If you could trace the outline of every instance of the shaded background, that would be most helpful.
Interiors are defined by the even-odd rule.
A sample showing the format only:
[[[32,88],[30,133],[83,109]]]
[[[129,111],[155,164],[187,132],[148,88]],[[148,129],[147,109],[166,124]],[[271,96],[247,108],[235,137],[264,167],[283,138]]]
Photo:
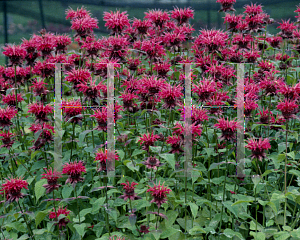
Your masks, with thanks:
[[[70,21],[65,19],[65,10],[69,7],[76,9],[84,6],[93,14],[91,15],[99,20],[99,29],[94,30],[98,37],[105,36],[109,33],[104,26],[103,15],[103,11],[114,11],[117,9],[123,11],[127,11],[129,18],[144,18],[144,12],[150,9],[163,9],[172,10],[174,6],[183,7],[192,7],[195,11],[195,16],[190,22],[196,30],[194,34],[197,34],[199,29],[204,28],[224,28],[223,21],[224,13],[217,13],[221,5],[214,0],[24,0],[20,1],[10,0],[0,0],[0,44],[1,52],[5,43],[13,43],[20,44],[22,38],[28,39],[34,33],[38,33],[43,27],[48,31],[59,33],[71,33],[70,28]],[[258,0],[257,3],[263,4],[263,8],[276,22],[268,27],[268,31],[273,34],[277,33],[278,22],[282,19],[290,19],[295,22],[295,13],[296,7],[300,2],[299,0]],[[238,0],[234,6],[236,10],[236,14],[244,12],[243,8],[245,4],[256,3],[256,1],[244,0]],[[0,64],[4,64],[4,57],[0,53]]]

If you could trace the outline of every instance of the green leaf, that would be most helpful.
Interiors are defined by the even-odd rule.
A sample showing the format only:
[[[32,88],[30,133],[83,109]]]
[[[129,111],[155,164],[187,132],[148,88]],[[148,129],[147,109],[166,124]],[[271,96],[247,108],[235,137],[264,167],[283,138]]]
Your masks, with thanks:
[[[83,237],[86,231],[85,230],[86,224],[84,223],[80,224],[75,224],[74,227],[78,233],[79,235]]]
[[[224,230],[224,235],[229,238],[233,238],[235,236],[242,240],[244,240],[243,236],[238,232],[234,232],[232,229],[228,229],[228,228]]]
[[[189,230],[189,233],[192,235],[198,235],[198,236],[206,233],[206,232],[202,227],[198,226],[194,226],[193,228]]]
[[[170,237],[176,233],[180,231],[180,230],[172,228],[173,227],[168,227],[167,229],[163,231],[160,237],[162,238],[166,238]]]
[[[197,218],[198,209],[198,205],[194,204],[196,203],[190,202],[187,204],[190,206],[192,214],[195,220],[196,216]]]
[[[82,132],[79,134],[79,146],[82,146],[83,144],[83,142],[85,138],[86,134],[89,134],[87,133],[94,131],[92,130],[86,130]]]
[[[92,213],[95,213],[99,211],[99,210],[103,205],[105,201],[105,197],[104,197],[97,199],[92,205]]]
[[[39,153],[42,151],[34,151],[36,152],[31,152],[31,160]]]
[[[250,234],[252,236],[253,236],[255,240],[265,240],[265,238],[266,238],[264,233],[260,232],[255,232],[251,231]]]
[[[290,237],[290,233],[285,231],[280,231],[282,232],[275,233],[274,236],[274,240],[285,240],[289,238]]]
[[[62,195],[64,199],[66,198],[70,198],[69,197],[71,194],[73,190],[73,187],[69,186],[64,186],[64,188],[62,190]]]
[[[19,232],[27,232],[27,229],[23,223],[19,222],[10,222],[8,223],[4,226],[12,228],[18,231]]]
[[[119,156],[122,161],[125,155],[124,151],[122,150],[116,150],[118,154],[118,156]]]
[[[155,230],[151,232],[155,239],[155,240],[159,240],[160,238],[161,232],[159,230],[155,231]]]
[[[290,152],[286,154],[294,160],[295,160],[295,155],[294,151]]]
[[[46,189],[42,186],[47,183],[47,180],[45,179],[41,179],[40,181],[36,182],[35,186],[35,190],[36,202],[38,202],[39,198],[43,196],[44,195],[46,190]]]
[[[38,212],[35,218],[36,227],[38,227],[38,226],[43,219],[48,215],[48,212],[46,211],[42,211]]]
[[[162,154],[159,154],[160,157],[164,159],[169,163],[173,170],[175,170],[175,159],[174,154],[171,154],[166,153]]]
[[[252,200],[239,200],[237,201],[230,206],[234,206],[239,204],[242,203],[249,203],[254,201]]]
[[[79,214],[80,214],[81,217],[83,217],[87,214],[91,213],[92,212],[92,208],[88,208],[81,210]]]
[[[141,209],[146,207],[150,207],[151,205],[149,201],[143,199],[140,199],[136,200],[133,202],[132,203],[133,206],[137,211]]]
[[[209,158],[211,155],[217,155],[215,153],[215,149],[213,148],[205,148],[205,150]]]
[[[134,150],[131,156],[132,157],[145,153],[145,151],[143,150],[138,149],[134,149]]]

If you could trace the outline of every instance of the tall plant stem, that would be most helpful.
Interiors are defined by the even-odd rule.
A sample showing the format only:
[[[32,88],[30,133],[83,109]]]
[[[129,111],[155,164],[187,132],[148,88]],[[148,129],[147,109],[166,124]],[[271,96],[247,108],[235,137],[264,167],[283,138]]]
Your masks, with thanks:
[[[107,185],[108,179],[106,176],[105,180],[105,184],[106,188],[105,189],[105,193],[106,195],[105,194],[106,200],[106,207],[108,210],[108,200],[107,189]],[[111,236],[109,224],[109,217],[107,211],[105,213],[106,219],[106,223],[107,229],[109,233],[109,236]]]
[[[34,235],[30,226],[28,223],[27,218],[24,214],[24,212],[19,202],[19,200],[17,203],[19,207],[23,217],[27,226],[29,232],[32,237],[32,239],[35,239]]]
[[[158,213],[157,218],[156,225],[155,229],[157,230],[159,218],[159,212],[160,208],[158,208]]]
[[[222,220],[224,207],[223,203],[225,196],[225,192],[226,182],[228,167],[228,161],[227,163],[228,157],[228,147],[226,147],[226,165],[225,176],[223,190],[222,204],[221,213],[220,225],[219,230],[219,235],[218,239],[220,239],[220,235],[222,224]]]
[[[285,195],[287,192],[287,150],[288,152],[287,148],[287,144],[288,132],[288,118],[286,121],[286,151],[285,166],[284,178],[285,190]],[[287,203],[287,199],[285,198],[284,214],[284,227],[286,224],[286,215]]]
[[[77,208],[79,220],[79,224],[81,224],[80,215],[80,207],[78,201],[79,201],[78,198],[76,188],[77,185],[75,185],[74,190],[75,195],[76,199]]]
[[[73,145],[75,130],[75,123],[73,123],[73,129],[72,136],[71,147],[70,160],[71,162],[72,157]]]

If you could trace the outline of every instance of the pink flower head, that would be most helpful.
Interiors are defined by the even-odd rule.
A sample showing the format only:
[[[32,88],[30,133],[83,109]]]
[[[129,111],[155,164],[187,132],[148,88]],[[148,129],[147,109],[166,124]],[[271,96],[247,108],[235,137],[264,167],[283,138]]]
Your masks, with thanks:
[[[244,112],[246,117],[250,117],[251,116],[251,112],[259,107],[258,106],[258,105],[254,100],[250,99],[246,99],[245,102],[245,108]]]
[[[12,125],[11,119],[16,116],[17,112],[17,110],[14,110],[16,109],[11,107],[7,106],[9,107],[2,109],[4,108],[0,108],[0,126],[1,128],[8,127],[11,125]]]
[[[64,120],[69,121],[69,119],[71,123],[73,123],[78,124],[83,118],[81,115],[83,109],[81,103],[79,99],[75,100],[70,100],[66,101],[64,100],[62,101],[63,111],[66,115],[66,119]]]
[[[221,141],[222,140],[226,140],[230,141],[235,139],[235,136],[237,129],[241,129],[243,128],[240,123],[239,123],[234,120],[229,121],[227,117],[227,120],[225,120],[225,118],[220,118],[219,120],[218,118],[218,123],[214,125],[216,127],[222,131]]]
[[[128,111],[130,112],[134,112],[137,111],[137,104],[134,104],[134,99],[137,99],[138,97],[138,96],[132,93],[124,93],[118,98],[122,98],[124,108]]]
[[[263,13],[262,6],[263,5],[258,4],[260,5],[258,5],[251,3],[251,5],[247,5],[243,8],[245,9],[244,13],[248,15],[253,16],[257,15],[261,13]]]
[[[35,79],[37,80],[34,82],[33,83],[31,89],[32,87],[35,96],[41,96],[42,98],[46,96],[47,95],[49,91],[47,89],[45,85],[49,85],[42,80]]]
[[[91,79],[91,74],[89,70],[87,69],[74,69],[69,72],[68,71],[66,78],[65,76],[65,80],[71,82],[76,86],[81,83],[84,83],[89,82],[87,81]]]
[[[41,131],[41,132],[38,138],[34,143],[34,146],[29,149],[32,149],[37,150],[43,147],[47,143],[49,143],[53,141],[53,139],[54,127],[44,122],[41,126],[41,124],[32,124],[30,128],[29,128],[32,132],[37,133],[35,132]]]
[[[150,145],[151,146],[154,146],[154,144],[160,137],[158,135],[154,135],[152,131],[151,135],[150,133],[145,134],[141,137],[140,138],[138,141],[140,144],[141,145],[143,145],[142,149],[147,151],[148,153]]]
[[[184,23],[187,23],[190,18],[194,18],[194,10],[193,10],[190,8],[184,8],[184,9],[176,7],[172,12],[171,10],[171,17],[176,20],[177,20],[178,24],[181,25]]]
[[[56,37],[53,33],[45,33],[40,36],[36,35],[33,36],[36,44],[37,50],[41,51],[43,57],[51,55],[51,53],[55,48],[57,46]]]
[[[253,138],[252,138],[247,141],[248,143],[249,144],[244,146],[252,151],[252,159],[255,158],[260,159],[258,160],[262,161],[262,159],[266,157],[266,155],[264,151],[270,149],[271,147],[271,146],[268,139],[267,138],[265,139],[259,138],[258,140]]]
[[[155,25],[157,27],[159,26],[161,29],[163,26],[163,25],[165,22],[170,20],[170,18],[168,12],[159,10],[150,10],[147,12],[145,12],[145,19],[150,19]]]
[[[56,52],[60,52],[65,53],[66,51],[66,47],[72,43],[72,41],[70,37],[64,34],[65,35],[56,35],[55,39],[56,47]]]
[[[25,48],[21,45],[9,45],[3,48],[6,51],[3,51],[3,54],[9,58],[11,65],[15,66],[16,65],[20,65],[25,58],[26,56],[26,52]]]
[[[192,92],[198,93],[199,101],[203,102],[209,100],[209,98],[214,94],[212,93],[216,92],[216,85],[215,81],[210,80],[206,79],[199,81],[199,83],[192,88]]]
[[[92,36],[93,30],[95,28],[99,28],[98,25],[98,20],[89,16],[87,16],[83,18],[76,18],[72,20],[72,24],[71,29],[77,30],[75,31],[77,32],[76,36],[80,36],[81,38],[85,38],[88,36]]]
[[[153,38],[152,39],[143,41],[141,46],[141,50],[146,52],[148,58],[151,59],[157,59],[161,57],[162,55],[166,55],[165,51],[163,47],[157,39]]]
[[[97,105],[96,100],[96,99],[100,97],[100,95],[101,83],[96,84],[96,80],[92,80],[92,78],[91,78],[85,83],[81,83],[77,85],[78,91],[83,93],[85,97],[83,101],[88,100],[89,102],[90,100],[92,105]]]
[[[275,36],[271,37],[267,37],[266,40],[273,48],[279,48],[280,46],[281,41],[282,43],[282,37],[278,36]]]
[[[153,202],[157,204],[157,205],[159,209],[162,204],[167,202],[167,195],[165,194],[169,194],[172,190],[167,187],[164,186],[164,182],[161,186],[160,183],[160,181],[158,185],[154,184],[154,186],[153,187],[147,186],[150,188],[146,191],[149,192],[151,192],[151,194],[153,198],[150,203],[154,203]]]
[[[136,185],[138,185],[137,183],[133,182],[132,181],[131,185],[127,179],[127,183],[121,183],[122,186],[123,184],[123,190],[125,190],[125,191],[124,195],[122,195],[118,198],[121,198],[125,200],[126,202],[129,198],[131,201],[134,200],[141,199],[141,197],[137,196],[134,191]]]
[[[147,33],[148,29],[152,26],[151,22],[152,21],[148,19],[146,20],[135,19],[133,22],[132,27],[137,30],[139,34],[143,35]]]
[[[242,20],[243,15],[238,15],[226,13],[225,17],[224,18],[224,23],[228,23],[229,25],[228,30],[237,30],[237,27],[238,25]]]
[[[299,106],[297,105],[295,100],[289,100],[285,99],[285,100],[280,102],[277,106],[277,109],[281,111],[284,118],[287,120],[294,117],[294,113],[295,115],[298,111]]]
[[[2,101],[8,105],[12,107],[15,107],[16,105],[16,97],[14,93],[13,93],[3,96]],[[22,94],[17,94],[17,101],[18,103],[24,101],[24,100],[21,95]]]
[[[290,19],[285,21],[283,19],[281,24],[280,22],[280,26],[276,27],[282,30],[281,31],[281,32],[278,34],[282,36],[282,38],[292,38],[293,34],[293,30],[294,30],[298,27],[293,24],[295,23],[290,23]]]
[[[221,10],[219,10],[220,12],[225,11],[223,12],[231,11],[235,11],[234,7],[233,9],[233,4],[236,3],[236,0],[217,0],[216,2],[221,4]]]
[[[200,33],[201,33],[197,38],[194,43],[200,47],[204,48],[209,52],[213,52],[224,46],[225,46],[228,37],[227,33],[226,33],[221,30],[201,30]]]
[[[182,153],[183,151],[183,149],[181,147],[183,143],[183,139],[180,136],[176,135],[171,135],[173,136],[168,136],[167,141],[166,139],[166,143],[171,145],[172,148],[169,153]]]
[[[70,19],[72,20],[76,18],[84,18],[90,16],[90,12],[88,11],[83,7],[82,6],[79,10],[77,7],[77,11],[75,11],[71,8],[67,9],[66,12],[66,18],[67,20]]]
[[[147,227],[146,225],[141,225],[140,228],[139,232],[146,234],[150,232],[149,229],[151,227]]]
[[[3,143],[4,144],[0,146],[0,148],[4,147],[10,149],[14,142],[15,141],[11,138],[15,136],[15,134],[14,133],[10,133],[9,131],[5,132],[0,132],[0,137],[3,137],[1,138],[0,139]]]
[[[60,215],[65,215],[65,217],[60,219],[58,223],[60,229],[66,226],[69,221],[69,219],[65,218],[69,215],[70,211],[66,209],[68,208],[64,208],[60,206],[59,207],[55,212],[55,208],[53,212],[52,210],[49,215],[49,219],[58,219]]]
[[[28,182],[22,178],[21,177],[17,178],[19,177],[15,178],[5,179],[6,183],[2,184],[2,188],[0,190],[0,194],[4,195],[5,194],[7,201],[10,203],[14,201],[18,202],[20,198],[22,198],[26,195],[20,192],[23,188],[28,189]]]
[[[49,118],[48,120],[47,115],[53,112],[53,107],[50,105],[49,104],[45,106],[41,103],[33,103],[35,104],[30,104],[29,107],[28,111],[29,113],[33,113],[35,116],[37,121],[40,122],[44,122],[49,121]]]
[[[109,169],[110,166],[107,163],[107,161],[111,161],[114,160],[118,161],[119,159],[119,157],[117,153],[116,152],[112,152],[107,150],[105,150],[105,153],[101,148],[96,154],[95,161],[97,161],[97,166],[99,162],[99,166],[100,165],[97,170],[98,171],[111,171],[114,169]],[[107,168],[108,166],[108,170]]]
[[[94,114],[89,117],[93,117],[97,119],[98,125],[97,130],[102,131],[107,131],[107,107],[101,107],[103,108],[94,110]]]
[[[44,176],[40,179],[47,179],[47,184],[44,184],[43,187],[46,188],[46,192],[47,194],[50,193],[56,189],[57,189],[62,185],[60,185],[57,183],[59,178],[62,176],[60,172],[59,172],[54,169],[50,169],[45,173],[41,175]]]
[[[85,173],[86,171],[86,169],[83,162],[81,161],[73,161],[75,162],[66,163],[63,167],[62,173],[65,174],[67,174],[69,177],[66,182],[66,183],[70,183],[74,185],[78,182],[82,182],[84,179],[85,178],[81,177],[81,173]]]
[[[179,105],[179,101],[178,101],[183,95],[182,91],[183,89],[184,88],[179,85],[177,86],[171,86],[170,84],[166,84],[164,88],[163,87],[159,93],[159,95],[164,101],[164,103],[162,107],[165,108],[169,109],[170,108],[174,108],[175,106]]]
[[[127,38],[120,35],[116,35],[118,36],[111,36],[106,39],[103,40],[105,52],[104,53],[105,56],[109,57],[109,59],[114,59],[123,60],[123,59],[127,54],[129,42]]]
[[[114,12],[111,11],[110,13],[108,12],[104,12],[104,16],[103,19],[106,23],[105,22],[105,27],[112,30],[114,34],[115,33],[121,33],[122,31],[125,27],[129,27],[130,25],[128,17],[127,11],[122,12],[118,11]]]
[[[165,78],[167,77],[167,74],[171,69],[170,70],[171,64],[167,62],[157,62],[159,63],[155,63],[153,69],[154,70],[156,70],[159,76]]]
[[[155,157],[148,157],[146,161],[142,161],[141,163],[145,165],[148,169],[152,169],[156,170],[157,168],[158,167],[164,165]]]

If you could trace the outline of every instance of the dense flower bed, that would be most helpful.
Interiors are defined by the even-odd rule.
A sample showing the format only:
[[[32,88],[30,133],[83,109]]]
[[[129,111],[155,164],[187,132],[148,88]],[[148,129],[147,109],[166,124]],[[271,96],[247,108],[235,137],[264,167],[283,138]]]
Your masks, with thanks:
[[[297,21],[283,20],[279,24],[280,32],[274,37],[267,32],[267,26],[275,23],[259,4],[246,5],[244,13],[239,15],[233,14],[235,0],[217,0],[221,5],[220,14],[224,14],[225,30],[203,29],[197,34],[188,21],[195,15],[191,8],[177,9],[171,11],[149,10],[143,19],[129,19],[127,12],[104,12],[105,25],[111,32],[110,36],[97,39],[93,32],[99,22],[84,8],[66,10],[66,19],[70,20],[74,36],[54,34],[44,30],[19,45],[7,45],[2,53],[9,58],[9,65],[0,67],[0,105],[1,214],[1,239],[115,239],[149,239],[299,239],[300,160],[299,125],[300,84],[298,80],[300,44],[300,5],[295,12]],[[114,67],[114,88],[115,152],[107,150],[108,120],[108,63]],[[58,132],[54,117],[55,63],[62,63],[62,131]],[[186,130],[186,67],[191,64],[191,86],[192,102],[191,127]],[[184,173],[187,131],[191,133],[192,160],[188,175]],[[60,153],[55,151],[54,144],[55,133],[62,136],[62,166],[56,164]],[[237,100],[237,75],[244,79],[244,98]],[[243,105],[244,123],[237,117],[237,106]],[[245,158],[240,159],[237,148],[244,145]],[[244,172],[237,174],[237,165],[243,161]],[[77,51],[67,50],[71,43],[77,43]],[[111,158],[115,161],[113,170],[108,163]],[[244,132],[244,139],[236,136]],[[114,170],[114,177],[107,177]]]

